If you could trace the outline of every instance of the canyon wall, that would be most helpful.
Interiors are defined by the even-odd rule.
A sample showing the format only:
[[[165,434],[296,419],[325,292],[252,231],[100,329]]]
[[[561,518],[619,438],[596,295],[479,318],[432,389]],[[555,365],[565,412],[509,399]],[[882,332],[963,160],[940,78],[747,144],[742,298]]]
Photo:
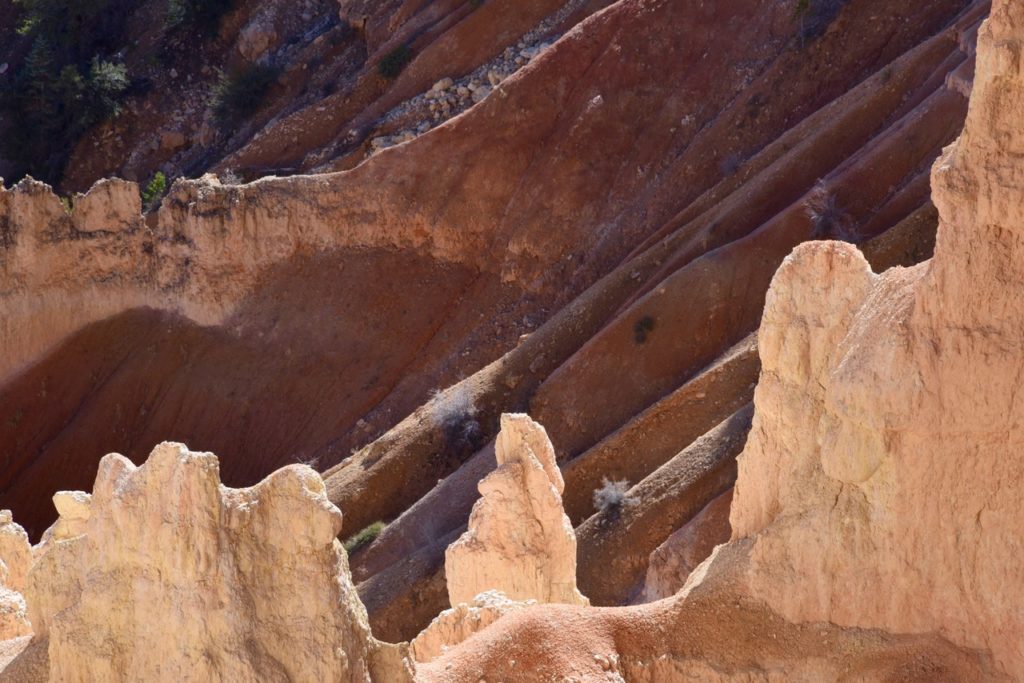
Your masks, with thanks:
[[[567,664],[550,653],[569,643],[604,656],[610,650],[630,680],[666,680],[688,676],[708,680],[913,680],[1020,680],[1024,675],[1023,569],[1018,556],[1024,541],[1024,515],[1018,501],[1024,482],[1024,404],[1019,395],[1024,369],[1024,111],[1024,5],[1013,0],[998,0],[980,34],[977,74],[965,131],[934,166],[932,180],[940,224],[934,260],[919,266],[874,274],[861,252],[846,242],[811,242],[798,247],[775,274],[758,336],[762,367],[751,434],[741,457],[730,517],[733,538],[693,572],[683,589],[671,598],[635,608],[599,611],[546,607],[513,615],[421,669],[427,680],[471,680],[472,675],[511,676],[510,660],[529,661],[536,679]],[[572,623],[572,636],[561,636],[551,624]],[[830,658],[840,651],[843,664],[838,669]]]
[[[254,289],[269,268],[289,259],[349,247],[422,249],[442,262],[471,263],[476,268],[485,268],[486,261],[454,244],[395,217],[384,230],[378,222],[351,217],[360,210],[355,199],[362,191],[338,174],[314,177],[272,178],[243,186],[222,186],[214,176],[176,183],[158,213],[143,217],[137,184],[120,180],[98,181],[88,193],[62,202],[48,186],[28,179],[9,189],[0,188],[0,344],[6,351],[0,359],[0,383],[73,332],[93,322],[133,309],[146,307],[174,312],[203,325],[220,325]]]

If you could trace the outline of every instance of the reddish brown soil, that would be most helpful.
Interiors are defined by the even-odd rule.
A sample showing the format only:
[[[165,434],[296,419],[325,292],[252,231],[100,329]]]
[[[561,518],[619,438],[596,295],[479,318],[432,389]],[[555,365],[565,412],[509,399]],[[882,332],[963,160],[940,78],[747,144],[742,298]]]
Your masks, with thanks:
[[[578,680],[610,680],[610,675],[600,661],[618,655],[617,671],[628,680],[654,681],[678,680],[680,675],[671,665],[692,662],[703,664],[704,681],[748,677],[757,681],[783,671],[787,680],[863,680],[895,682],[970,681],[993,680],[989,661],[977,653],[961,650],[936,635],[897,636],[874,631],[842,629],[828,623],[791,624],[747,597],[730,592],[725,569],[720,580],[707,583],[692,593],[638,607],[601,609],[543,605],[512,613],[430,663],[417,668],[418,679],[450,683],[486,680],[545,681],[574,677]],[[719,564],[736,561],[729,557],[719,557]]]
[[[100,456],[119,451],[140,462],[158,442],[171,439],[220,454],[223,480],[230,485],[250,485],[275,468],[300,460],[327,467],[428,397],[430,391],[449,383],[501,349],[501,335],[477,335],[478,311],[517,298],[513,291],[468,270],[399,252],[348,252],[293,263],[267,274],[263,287],[221,328],[203,328],[182,319],[148,310],[132,311],[86,328],[0,391],[0,433],[4,462],[0,475],[0,506],[8,508],[36,536],[56,517],[48,494],[61,489],[90,490]]]

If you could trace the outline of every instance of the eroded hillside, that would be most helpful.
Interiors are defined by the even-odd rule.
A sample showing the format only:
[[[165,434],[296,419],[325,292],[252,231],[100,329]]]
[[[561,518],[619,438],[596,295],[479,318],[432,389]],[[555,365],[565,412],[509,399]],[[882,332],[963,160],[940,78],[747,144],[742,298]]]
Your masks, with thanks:
[[[784,675],[797,680],[977,680],[1020,675],[1017,575],[1006,549],[1019,541],[1016,460],[987,461],[1017,443],[1013,377],[1020,360],[1015,243],[1020,11],[997,1],[976,66],[975,44],[990,3],[944,0],[906,7],[873,0],[777,3],[628,0],[606,3],[348,2],[292,16],[273,3],[243,3],[191,59],[277,60],[283,74],[253,117],[203,143],[208,110],[173,116],[185,141],[163,160],[132,111],[87,134],[69,160],[64,188],[83,188],[100,175],[221,173],[175,182],[158,210],[144,213],[137,185],[109,179],[67,202],[31,179],[0,191],[0,502],[40,545],[26,614],[37,636],[9,671],[106,671],[80,632],[99,618],[84,607],[106,598],[160,611],[162,595],[89,596],[89,580],[55,576],[142,571],[154,559],[103,558],[110,521],[175,481],[204,489],[227,530],[204,526],[208,538],[234,538],[247,503],[282,486],[307,502],[266,511],[306,520],[341,509],[304,548],[339,578],[317,592],[342,591],[346,614],[304,639],[321,644],[342,638],[355,649],[324,676],[414,675],[425,680],[543,680],[566,672],[640,680]],[[264,643],[238,664],[243,679],[279,662],[285,679],[313,669],[244,624],[260,614],[222,614],[224,640]],[[241,583],[277,582],[249,567],[280,530],[263,517],[241,550],[201,566],[239,566]],[[141,101],[150,107],[210,84],[186,68]],[[133,661],[132,616],[110,631],[127,672],[161,678]],[[183,474],[218,462],[160,442],[172,438],[218,454],[223,487],[216,476]],[[94,488],[90,512],[53,493]],[[348,557],[336,542],[383,521]],[[515,577],[521,567],[560,577],[555,588]],[[384,78],[378,64],[405,45],[400,73]],[[605,611],[576,606],[523,605],[528,600],[631,607]],[[513,524],[532,513],[544,534],[525,534]],[[228,172],[247,176],[317,172],[237,184]],[[521,516],[488,502],[488,493],[517,501]],[[165,573],[190,576],[196,567],[174,559]],[[65,601],[63,632],[44,627]],[[472,598],[484,582],[506,595]],[[57,581],[85,592],[49,595]],[[543,429],[505,416],[526,411]],[[413,640],[411,653],[382,645]]]

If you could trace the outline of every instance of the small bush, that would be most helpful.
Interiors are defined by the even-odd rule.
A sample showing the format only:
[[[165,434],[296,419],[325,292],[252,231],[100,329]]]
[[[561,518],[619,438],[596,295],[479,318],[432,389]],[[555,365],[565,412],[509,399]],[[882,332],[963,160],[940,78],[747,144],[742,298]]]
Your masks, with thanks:
[[[633,327],[635,343],[642,344],[646,342],[649,334],[655,327],[655,319],[648,315],[638,320]]]
[[[246,118],[256,112],[262,104],[269,89],[279,75],[279,70],[275,67],[263,64],[255,64],[231,74],[222,73],[212,92],[211,105],[215,115],[222,123]]]
[[[386,527],[385,523],[379,521],[371,524],[345,541],[343,545],[349,556],[354,554],[371,544],[383,531]]]
[[[855,242],[857,237],[851,218],[840,206],[836,195],[829,191],[823,180],[819,182],[809,194],[805,204],[805,210],[812,224],[811,239],[834,239],[851,242]]]
[[[167,180],[164,173],[158,171],[146,186],[141,191],[142,202],[144,210],[148,211],[154,209],[159,203],[167,191]]]
[[[175,28],[181,26],[193,26],[209,36],[218,33],[222,17],[234,8],[234,0],[169,0],[166,23],[169,28]]]
[[[397,77],[413,58],[413,51],[408,46],[403,44],[390,52],[382,58],[378,64],[379,73],[384,77],[390,80]]]
[[[802,45],[812,41],[823,35],[849,0],[798,0],[795,12],[795,17],[799,23],[799,37]]]
[[[624,480],[614,481],[602,477],[602,486],[593,492],[593,503],[598,512],[602,514],[617,514],[625,506],[633,502],[627,493],[630,487],[629,482]]]

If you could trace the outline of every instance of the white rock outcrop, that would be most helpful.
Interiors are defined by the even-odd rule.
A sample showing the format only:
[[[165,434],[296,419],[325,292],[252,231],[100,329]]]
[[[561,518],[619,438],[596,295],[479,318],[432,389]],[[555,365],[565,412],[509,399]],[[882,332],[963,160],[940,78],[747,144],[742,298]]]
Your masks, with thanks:
[[[253,681],[358,681],[407,679],[410,674],[396,651],[372,639],[365,611],[351,582],[346,555],[337,540],[343,516],[327,499],[322,479],[311,468],[296,465],[281,469],[250,489],[231,489],[220,485],[218,459],[212,454],[190,452],[178,443],[160,444],[139,468],[120,455],[108,455],[101,461],[93,495],[57,494],[61,518],[46,538],[28,575],[26,594],[36,642],[47,642],[51,681],[171,681],[194,680]]]
[[[563,510],[561,496],[564,485],[551,442],[542,426],[523,414],[503,414],[495,446],[497,469],[481,481],[478,488],[482,496],[474,506],[466,533],[447,549],[445,564],[450,604],[471,603],[476,596],[486,591],[498,590],[514,601],[536,600],[541,603],[589,604],[576,588],[576,538],[570,522]]]

